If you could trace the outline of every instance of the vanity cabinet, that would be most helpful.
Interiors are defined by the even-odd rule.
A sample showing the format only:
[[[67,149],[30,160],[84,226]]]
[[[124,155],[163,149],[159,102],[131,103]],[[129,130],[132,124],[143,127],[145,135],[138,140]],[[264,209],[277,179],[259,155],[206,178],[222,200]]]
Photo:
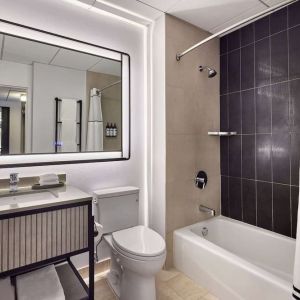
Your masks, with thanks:
[[[66,204],[42,207],[37,209],[23,210],[0,215],[0,279],[10,275],[13,279],[18,275],[44,266],[50,264],[57,264],[58,268],[60,263],[68,263],[69,269],[73,271],[76,276],[66,276],[70,278],[77,279],[77,284],[81,285],[81,294],[85,294],[85,297],[81,295],[80,298],[67,297],[67,293],[72,294],[71,291],[65,291],[66,296],[66,300],[88,299],[94,300],[94,222],[92,214],[92,199],[89,200],[81,200]],[[85,252],[89,252],[90,282],[89,287],[86,286],[71,261],[71,257]],[[67,287],[73,286],[69,282],[65,282]],[[60,273],[66,273],[60,267]],[[76,289],[80,290],[78,286],[72,289]]]

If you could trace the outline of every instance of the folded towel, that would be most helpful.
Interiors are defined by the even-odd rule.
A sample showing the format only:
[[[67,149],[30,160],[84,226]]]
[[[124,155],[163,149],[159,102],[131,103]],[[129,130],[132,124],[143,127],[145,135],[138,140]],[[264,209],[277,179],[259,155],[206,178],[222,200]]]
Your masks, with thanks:
[[[16,284],[17,286],[17,292],[18,300],[65,300],[65,295],[54,265],[51,265],[46,267],[32,272],[17,276]]]
[[[1,299],[10,300],[14,300],[15,298],[14,293],[14,289],[12,285],[11,286],[10,278],[8,277],[5,278],[0,280],[0,285],[1,297],[0,297]]]
[[[59,180],[58,175],[54,174],[43,174],[45,175],[41,175],[39,179],[39,183],[41,186],[46,185],[54,185],[59,183]]]
[[[297,232],[296,244],[295,259],[294,269],[293,288],[293,295],[294,299],[296,299],[300,300],[300,204],[299,202],[298,209],[298,213]]]

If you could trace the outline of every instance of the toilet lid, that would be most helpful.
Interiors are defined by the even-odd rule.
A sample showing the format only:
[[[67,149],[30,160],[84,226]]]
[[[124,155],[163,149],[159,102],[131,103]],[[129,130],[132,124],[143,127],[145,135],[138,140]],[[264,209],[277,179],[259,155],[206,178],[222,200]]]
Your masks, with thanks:
[[[124,251],[138,256],[157,256],[161,254],[165,251],[165,242],[163,238],[159,234],[152,230],[144,226],[137,226],[112,233],[112,238],[114,243],[120,248]]]

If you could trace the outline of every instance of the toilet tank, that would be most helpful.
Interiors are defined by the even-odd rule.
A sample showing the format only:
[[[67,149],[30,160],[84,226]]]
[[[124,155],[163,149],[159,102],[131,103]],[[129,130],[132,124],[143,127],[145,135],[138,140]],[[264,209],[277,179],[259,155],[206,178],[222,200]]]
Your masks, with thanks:
[[[105,189],[101,189],[93,192],[94,201],[94,205],[95,221],[99,223],[102,227],[101,231],[104,233],[112,232],[131,227],[138,225],[139,213],[139,188],[130,186],[126,186],[124,187],[120,187]]]

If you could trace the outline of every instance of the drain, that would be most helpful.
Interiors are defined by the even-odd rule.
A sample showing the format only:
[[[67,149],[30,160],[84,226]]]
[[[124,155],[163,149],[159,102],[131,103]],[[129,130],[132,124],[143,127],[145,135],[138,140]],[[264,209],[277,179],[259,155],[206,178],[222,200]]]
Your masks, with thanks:
[[[208,228],[207,227],[203,227],[202,230],[202,234],[205,238],[208,234]]]

